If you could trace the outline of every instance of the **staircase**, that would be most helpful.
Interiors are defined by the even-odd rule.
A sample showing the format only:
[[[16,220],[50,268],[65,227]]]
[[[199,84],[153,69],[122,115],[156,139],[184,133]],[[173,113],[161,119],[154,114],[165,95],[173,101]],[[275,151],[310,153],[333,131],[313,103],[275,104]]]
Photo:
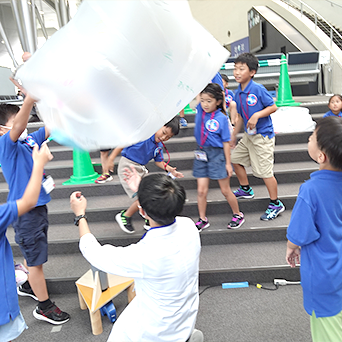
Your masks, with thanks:
[[[274,172],[279,184],[279,197],[286,206],[286,211],[273,221],[267,222],[258,219],[268,205],[268,194],[262,180],[253,177],[248,169],[250,184],[254,187],[255,199],[239,201],[240,208],[245,214],[246,222],[239,230],[228,230],[226,226],[232,215],[230,208],[221,193],[217,181],[212,181],[210,185],[207,213],[211,226],[201,233],[202,248],[200,264],[200,285],[218,285],[224,282],[273,282],[273,278],[284,278],[288,280],[299,280],[299,268],[292,269],[285,264],[286,230],[300,185],[305,180],[309,178],[310,173],[318,169],[317,164],[311,160],[307,152],[307,142],[310,133],[277,134],[276,140]],[[114,219],[115,214],[129,206],[130,201],[122,189],[115,170],[114,180],[105,184],[71,185],[62,185],[72,174],[72,150],[51,141],[49,145],[54,158],[46,167],[46,173],[51,174],[56,183],[56,189],[51,193],[52,201],[48,204],[49,212],[49,262],[44,266],[49,292],[57,294],[76,293],[75,281],[89,269],[89,265],[80,253],[78,247],[78,230],[73,224],[74,215],[69,206],[69,195],[76,190],[81,190],[88,201],[87,215],[90,229],[102,244],[108,243],[123,246],[139,241],[144,232],[142,218],[137,214],[132,218],[136,232],[130,235],[122,232]],[[194,126],[194,115],[186,115],[190,126],[181,130],[179,135],[165,143],[171,155],[171,164],[184,173],[185,177],[178,181],[186,188],[187,200],[182,214],[197,220],[198,216],[196,197],[196,181],[192,176],[193,151],[197,145],[193,136]],[[313,103],[310,97],[304,106],[310,107],[310,112],[315,119],[320,118],[327,109],[327,98],[320,97],[320,103]],[[13,228],[9,227],[7,236],[11,244],[15,261],[20,262],[22,258],[19,248],[14,242]],[[8,190],[1,172],[0,177],[0,195],[2,204],[6,201]],[[92,152],[91,157],[97,171],[101,173],[99,152]],[[151,161],[147,167],[152,172],[160,171]],[[238,186],[237,178],[233,176],[231,180],[232,190]],[[37,129],[37,124],[32,124],[30,130]]]

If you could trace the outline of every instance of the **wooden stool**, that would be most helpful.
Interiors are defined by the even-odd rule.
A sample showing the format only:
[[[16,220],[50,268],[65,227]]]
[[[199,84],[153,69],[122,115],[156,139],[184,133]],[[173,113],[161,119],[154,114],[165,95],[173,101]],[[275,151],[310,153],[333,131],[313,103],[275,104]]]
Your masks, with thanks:
[[[92,332],[94,335],[98,335],[103,332],[101,314],[99,309],[110,301],[123,291],[128,288],[128,303],[135,297],[134,286],[134,279],[110,274],[108,274],[108,289],[103,292],[102,293],[99,276],[99,271],[95,272],[95,276],[93,278],[93,272],[90,270],[76,281],[80,306],[82,310],[89,310]]]

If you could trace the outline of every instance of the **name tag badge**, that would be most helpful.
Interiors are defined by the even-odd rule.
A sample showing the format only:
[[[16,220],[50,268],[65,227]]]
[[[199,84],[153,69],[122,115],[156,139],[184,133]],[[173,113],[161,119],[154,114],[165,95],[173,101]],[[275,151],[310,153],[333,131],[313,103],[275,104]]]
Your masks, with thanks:
[[[46,177],[45,177],[42,182],[42,185],[47,195],[48,194],[55,188],[55,183],[52,177],[50,175]]]
[[[206,162],[208,161],[206,152],[202,150],[195,150],[194,152],[196,160],[204,161]]]
[[[248,128],[247,129],[247,134],[252,135],[256,135],[257,133],[257,129],[255,128],[252,129]]]

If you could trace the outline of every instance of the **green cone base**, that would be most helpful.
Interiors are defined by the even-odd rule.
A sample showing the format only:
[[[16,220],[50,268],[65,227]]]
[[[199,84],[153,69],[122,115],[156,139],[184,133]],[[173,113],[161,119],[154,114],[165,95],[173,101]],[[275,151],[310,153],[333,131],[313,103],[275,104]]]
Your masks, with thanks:
[[[300,102],[296,102],[293,100],[289,100],[285,101],[276,101],[275,103],[277,107],[292,106],[300,106],[301,104]]]
[[[99,176],[99,174],[95,172],[93,175],[90,175],[82,177],[71,176],[70,179],[62,183],[63,185],[82,184],[92,184]]]

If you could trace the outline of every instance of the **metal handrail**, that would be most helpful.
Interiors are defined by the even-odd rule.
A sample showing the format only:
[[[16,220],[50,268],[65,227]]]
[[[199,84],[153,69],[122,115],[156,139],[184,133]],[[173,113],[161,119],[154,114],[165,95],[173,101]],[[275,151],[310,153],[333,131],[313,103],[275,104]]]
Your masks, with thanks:
[[[315,29],[318,27],[317,20],[319,18],[326,24],[329,26],[330,30],[330,46],[332,46],[333,40],[333,33],[335,33],[339,38],[342,42],[342,36],[329,22],[316,11],[311,7],[302,1],[300,0],[298,0],[296,1],[300,3],[300,8],[301,16],[303,16],[303,9],[306,8],[310,10],[310,11],[314,13],[315,23]],[[295,6],[299,6],[298,5],[295,1],[291,0],[280,0],[285,3],[286,3],[290,6],[292,2]]]

